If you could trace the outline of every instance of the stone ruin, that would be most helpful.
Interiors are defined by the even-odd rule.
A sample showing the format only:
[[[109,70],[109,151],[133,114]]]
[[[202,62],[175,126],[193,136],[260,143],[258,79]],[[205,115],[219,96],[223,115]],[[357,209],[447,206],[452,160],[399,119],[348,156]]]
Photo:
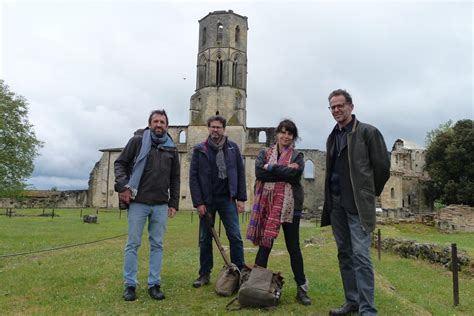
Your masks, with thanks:
[[[474,207],[469,206],[465,205],[450,205],[438,211],[434,216],[434,226],[440,230],[446,232],[474,232]]]
[[[434,264],[439,264],[451,270],[452,269],[451,264],[452,255],[450,246],[445,246],[427,243],[420,243],[413,240],[409,240],[396,238],[383,238],[381,241],[381,250],[388,250],[398,254],[400,257],[407,258],[419,259],[428,261]],[[469,256],[465,250],[458,249],[458,253],[459,271],[463,266],[472,270],[473,265]],[[373,241],[372,243],[373,247],[377,247],[377,235],[373,233]]]

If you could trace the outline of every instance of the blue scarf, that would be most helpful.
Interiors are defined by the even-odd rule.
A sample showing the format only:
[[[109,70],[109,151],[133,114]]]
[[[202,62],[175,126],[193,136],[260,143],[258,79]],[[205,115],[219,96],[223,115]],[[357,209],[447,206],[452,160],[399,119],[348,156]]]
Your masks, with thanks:
[[[135,198],[138,192],[139,184],[147,161],[148,155],[152,147],[152,143],[157,145],[157,148],[165,147],[169,147],[174,148],[175,146],[170,136],[166,134],[162,137],[157,136],[153,133],[147,127],[143,134],[141,147],[140,152],[133,167],[132,173],[129,181],[126,187],[130,189],[132,193],[131,195],[133,200]]]

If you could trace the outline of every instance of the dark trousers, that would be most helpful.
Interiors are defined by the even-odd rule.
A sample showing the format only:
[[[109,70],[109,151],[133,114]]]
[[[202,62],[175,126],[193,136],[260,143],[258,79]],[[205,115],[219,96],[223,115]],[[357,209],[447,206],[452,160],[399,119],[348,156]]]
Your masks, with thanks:
[[[217,211],[225,228],[226,234],[229,241],[231,262],[235,264],[240,270],[244,265],[244,260],[243,243],[240,232],[239,219],[235,201],[231,201],[227,196],[214,196],[211,204],[206,206],[207,210],[212,216],[214,220]],[[203,218],[200,218],[200,267],[199,274],[204,274],[211,273],[213,266],[213,258],[212,235]]]
[[[301,216],[293,216],[293,223],[284,223],[281,225],[283,229],[285,240],[286,245],[288,252],[290,256],[291,266],[294,275],[294,279],[298,286],[303,285],[306,283],[303,260],[299,242],[299,232],[300,220]],[[269,248],[260,246],[256,255],[255,264],[262,267],[267,267],[269,257],[272,247]]]
[[[337,245],[339,265],[345,296],[346,302],[350,304],[359,306],[359,313],[362,315],[376,315],[377,311],[374,304],[374,276],[372,263],[369,249],[371,240],[371,234],[365,231],[363,228],[358,214],[352,214],[341,205],[339,196],[332,196],[331,222],[333,234]]]

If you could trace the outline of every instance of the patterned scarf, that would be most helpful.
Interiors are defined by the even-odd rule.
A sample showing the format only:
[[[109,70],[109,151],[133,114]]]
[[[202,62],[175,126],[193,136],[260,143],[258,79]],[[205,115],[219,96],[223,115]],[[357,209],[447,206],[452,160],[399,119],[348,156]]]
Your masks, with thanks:
[[[270,248],[277,237],[279,233],[281,223],[286,222],[291,223],[293,219],[294,205],[294,201],[292,188],[290,184],[286,182],[272,182],[266,183],[256,180],[255,197],[251,218],[248,226],[246,238],[252,241],[254,245]],[[275,144],[266,151],[265,162],[269,164],[277,164],[282,166],[286,166],[290,163],[293,152],[293,145],[283,149],[279,159],[278,154],[277,145]]]
[[[223,148],[226,142],[227,138],[227,136],[223,136],[221,140],[217,143],[215,143],[213,139],[210,137],[208,137],[208,145],[217,152],[216,158],[216,162],[218,169],[218,178],[221,179],[226,179],[227,177],[227,172],[224,153]]]

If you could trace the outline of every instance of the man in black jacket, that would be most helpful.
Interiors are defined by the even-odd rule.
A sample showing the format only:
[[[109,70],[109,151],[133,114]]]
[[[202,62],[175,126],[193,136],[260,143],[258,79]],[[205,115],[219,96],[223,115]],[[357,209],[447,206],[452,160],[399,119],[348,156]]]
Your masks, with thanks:
[[[332,230],[337,244],[339,265],[345,296],[345,303],[339,308],[330,310],[330,315],[347,315],[353,312],[358,312],[362,315],[376,315],[377,311],[374,303],[374,277],[372,263],[369,249],[371,241],[371,234],[375,227],[375,198],[380,195],[386,182],[390,175],[390,164],[388,152],[382,135],[375,127],[358,121],[352,111],[354,106],[350,95],[346,90],[339,89],[332,92],[329,96],[329,108],[337,123],[327,140],[325,196],[321,226],[332,225]]]
[[[149,295],[154,299],[160,300],[165,298],[161,288],[161,271],[163,248],[163,240],[167,222],[167,217],[173,217],[178,209],[180,185],[180,167],[177,149],[168,133],[168,118],[165,110],[155,110],[149,115],[148,126],[142,133],[136,133],[129,141],[115,162],[115,189],[119,194],[119,199],[122,205],[128,205],[128,240],[125,248],[124,269],[125,289],[123,297],[126,301],[132,301],[136,299],[137,274],[137,251],[141,244],[141,238],[147,218],[149,222],[148,227],[150,247],[150,254],[148,284]]]
[[[245,211],[244,203],[247,199],[245,177],[245,171],[241,154],[237,144],[228,139],[224,134],[226,125],[226,119],[217,115],[209,118],[207,122],[209,135],[207,140],[195,146],[193,151],[189,177],[190,189],[193,205],[199,211],[200,221],[200,263],[199,276],[193,283],[193,287],[197,288],[209,284],[211,271],[213,267],[212,237],[204,218],[204,213],[209,212],[215,218],[216,211],[218,211],[229,240],[231,261],[240,269],[244,266],[243,242],[241,237],[238,214]]]

